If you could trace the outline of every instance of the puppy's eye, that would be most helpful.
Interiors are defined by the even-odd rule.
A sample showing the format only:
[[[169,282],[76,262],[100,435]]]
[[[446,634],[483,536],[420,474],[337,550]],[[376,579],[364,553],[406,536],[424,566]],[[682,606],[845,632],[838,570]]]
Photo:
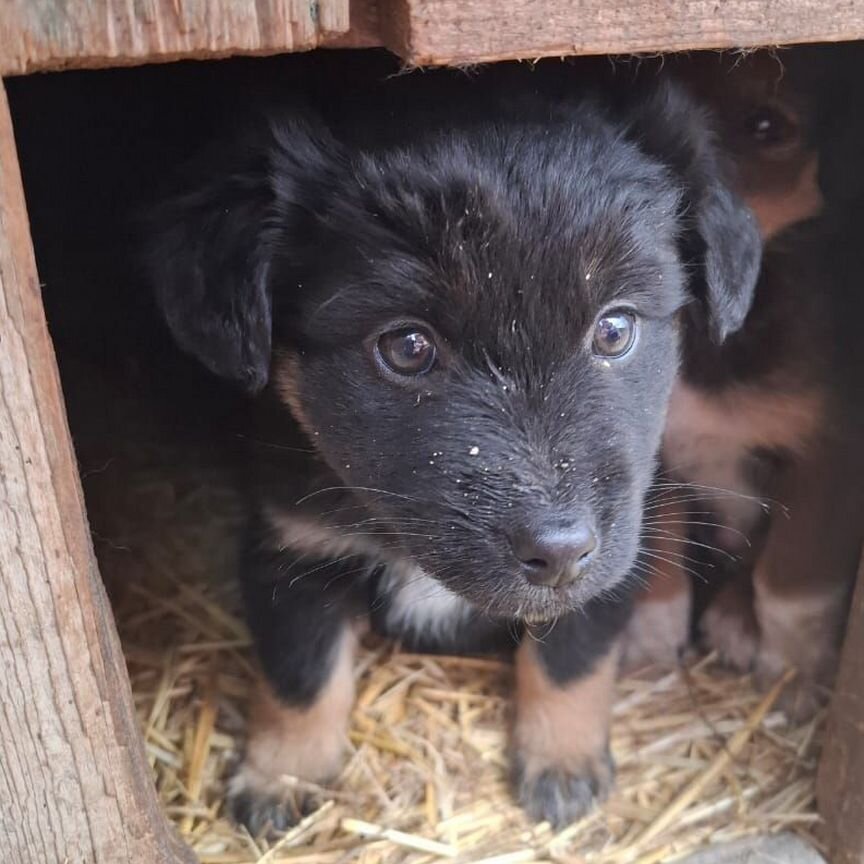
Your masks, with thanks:
[[[632,347],[636,338],[637,324],[636,314],[628,310],[611,310],[600,317],[596,323],[592,347],[596,356],[608,359],[615,359],[624,356]]]
[[[376,348],[377,359],[391,372],[403,376],[416,376],[428,373],[436,363],[437,349],[432,337],[429,333],[416,327],[406,327],[382,334],[377,341]]]
[[[777,147],[788,143],[796,137],[797,131],[795,124],[787,117],[777,109],[771,107],[763,106],[750,113],[745,120],[745,129],[748,135],[761,146],[770,147]]]

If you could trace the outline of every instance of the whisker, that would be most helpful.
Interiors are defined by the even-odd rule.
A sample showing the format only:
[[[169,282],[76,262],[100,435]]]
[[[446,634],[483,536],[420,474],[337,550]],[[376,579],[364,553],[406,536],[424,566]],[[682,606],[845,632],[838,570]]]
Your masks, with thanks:
[[[241,433],[236,433],[236,437],[249,442],[255,445],[275,449],[282,451],[292,452],[310,455],[316,455],[317,451],[313,448],[301,448],[293,447],[275,442],[267,441]]]
[[[663,483],[655,483],[652,485],[652,490],[663,489],[686,489],[706,491],[749,500],[761,505],[767,502],[778,503],[770,499],[727,488],[689,482]]]
[[[730,532],[737,535],[746,543],[748,547],[752,546],[750,539],[744,532],[739,529],[720,523],[703,521],[675,520],[668,520],[658,519],[655,523],[647,522],[648,527],[652,527],[656,525],[674,525],[697,526],[714,528]]]
[[[689,538],[680,536],[678,533],[664,530],[659,528],[649,528],[642,530],[652,532],[665,538],[675,539],[683,545],[689,545],[704,549],[708,551],[723,555],[732,561],[739,561],[738,557],[728,551],[716,546],[697,541]]]
[[[660,554],[676,557],[698,566],[708,566],[713,567],[714,565],[709,562],[705,562],[697,558],[689,557],[683,553],[672,550],[667,550],[663,549]],[[639,552],[651,552],[657,554],[657,550],[653,548],[645,549],[644,548]],[[651,539],[658,540],[662,538],[652,538],[642,538],[650,541]]]
[[[378,489],[373,487],[357,486],[329,486],[309,493],[296,501],[294,506],[298,506],[303,503],[318,495],[338,491],[360,491],[377,494],[387,495],[416,503],[426,503],[418,499],[409,496],[387,490]]]
[[[640,554],[645,555],[674,567],[676,567],[696,578],[701,578],[704,576],[699,571],[684,564],[659,554],[642,550]],[[658,575],[667,575],[661,570]]]

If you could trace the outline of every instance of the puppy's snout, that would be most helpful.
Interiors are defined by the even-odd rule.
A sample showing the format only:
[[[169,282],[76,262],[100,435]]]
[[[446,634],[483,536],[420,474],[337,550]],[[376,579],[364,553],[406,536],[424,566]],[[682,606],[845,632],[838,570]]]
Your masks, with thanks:
[[[585,522],[562,527],[556,526],[519,527],[510,533],[509,538],[514,555],[521,563],[525,578],[533,584],[551,587],[561,587],[571,583],[577,579],[597,547],[597,539],[593,527]]]

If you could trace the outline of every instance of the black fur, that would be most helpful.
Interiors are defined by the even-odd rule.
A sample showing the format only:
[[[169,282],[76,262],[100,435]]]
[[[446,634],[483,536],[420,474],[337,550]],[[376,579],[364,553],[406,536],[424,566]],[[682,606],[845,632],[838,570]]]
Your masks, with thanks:
[[[537,651],[543,665],[551,680],[560,685],[588,675],[594,670],[598,658],[605,657],[614,645],[614,640],[626,624],[632,608],[632,593],[624,589],[615,599],[601,598],[591,601],[583,608],[560,618],[550,627],[540,627],[534,635],[538,638]]]
[[[264,672],[280,699],[290,705],[304,705],[312,702],[329,676],[335,658],[334,650],[351,615],[363,610],[365,595],[358,588],[355,576],[368,570],[369,564],[353,557],[342,560],[316,559],[278,549],[278,539],[252,527],[248,535],[243,556],[242,585],[244,602]]]
[[[586,771],[580,775],[563,769],[548,769],[537,777],[529,779],[517,757],[513,770],[513,783],[517,798],[528,814],[537,821],[548,821],[556,827],[563,827],[583,817],[597,801],[604,800],[614,782],[615,765],[607,749],[602,762],[602,772]]]
[[[625,617],[620,599],[638,550],[643,500],[652,478],[667,400],[677,368],[680,312],[690,304],[692,324],[719,341],[739,326],[746,312],[759,261],[759,241],[751,215],[727,188],[703,119],[678,89],[663,83],[579,93],[577,76],[566,78],[567,99],[555,97],[547,78],[507,67],[474,79],[441,72],[383,85],[350,121],[327,126],[310,114],[273,117],[257,138],[212,164],[212,181],[167,204],[158,217],[151,273],[167,320],[180,345],[217,373],[264,395],[253,486],[267,532],[283,526],[264,552],[254,551],[242,566],[251,624],[265,669],[284,700],[310,701],[322,682],[328,635],[352,613],[353,593],[346,588],[375,572],[423,574],[443,602],[489,624],[490,632],[564,616],[553,633],[573,635],[543,650],[551,676],[561,684],[586,672],[609,648]],[[581,520],[593,523],[600,547],[578,580],[559,590],[528,583],[505,538],[519,525],[565,526]],[[400,322],[420,322],[437,335],[441,364],[425,377],[395,382],[379,372],[373,358],[377,335]],[[590,351],[595,321],[604,310],[623,305],[636,309],[640,327],[636,347],[622,360],[603,362]],[[298,536],[310,523],[327,532],[308,542]]]

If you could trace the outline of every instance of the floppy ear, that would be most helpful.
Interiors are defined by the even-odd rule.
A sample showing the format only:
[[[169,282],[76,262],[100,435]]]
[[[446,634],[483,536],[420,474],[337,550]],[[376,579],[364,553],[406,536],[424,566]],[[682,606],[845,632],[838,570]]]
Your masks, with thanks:
[[[177,344],[215,374],[241,385],[252,393],[265,387],[269,375],[272,323],[271,297],[268,276],[273,251],[290,244],[290,236],[298,219],[304,179],[326,169],[326,138],[306,123],[294,120],[253,133],[206,161],[205,179],[195,184],[193,191],[175,197],[148,214],[145,264],[159,306]]]
[[[741,327],[749,311],[761,264],[762,241],[755,218],[750,210],[731,188],[729,174],[704,114],[681,88],[664,79],[635,102],[633,132],[642,148],[668,166],[681,182],[684,194],[682,216],[684,225],[681,247],[690,275],[690,290],[702,306],[708,330],[718,344]]]

